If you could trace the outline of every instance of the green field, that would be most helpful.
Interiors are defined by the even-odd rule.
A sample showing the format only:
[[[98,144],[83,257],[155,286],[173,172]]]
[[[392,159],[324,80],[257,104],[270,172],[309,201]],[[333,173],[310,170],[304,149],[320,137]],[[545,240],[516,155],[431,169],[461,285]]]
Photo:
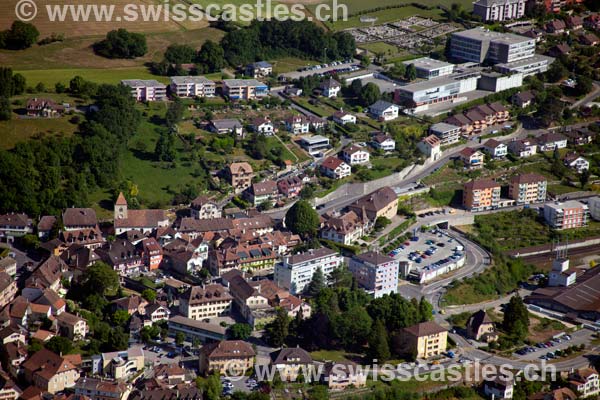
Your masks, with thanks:
[[[379,0],[372,2],[361,0],[344,0],[342,1],[338,1],[339,4],[345,4],[348,8],[350,15],[363,11],[373,9],[378,7],[397,6],[404,4],[410,5],[411,1],[385,0]],[[453,3],[461,4],[464,9],[468,10],[472,9],[472,1],[468,0],[455,0],[451,1],[433,0],[421,0],[416,3],[431,7],[436,7],[440,5],[448,7]],[[316,9],[316,5],[312,5],[308,8],[312,10]],[[332,4],[334,1],[325,1],[321,3],[327,3]]]
[[[155,79],[164,83],[169,81],[169,77],[156,76],[150,73],[146,67],[134,67],[132,68],[106,69],[95,68],[97,69],[78,68],[74,69],[26,70],[15,71],[25,76],[29,86],[34,86],[41,82],[49,89],[53,89],[55,84],[60,82],[68,86],[69,82],[73,77],[78,75],[88,80],[101,84],[105,83],[110,84],[117,84],[124,79]]]
[[[0,144],[0,148],[5,149],[13,148],[17,143],[32,138],[44,136],[71,136],[77,129],[77,125],[69,122],[67,117],[47,119],[42,118],[36,119],[19,119],[13,116],[13,119],[8,121],[0,121],[0,127],[1,137]]]

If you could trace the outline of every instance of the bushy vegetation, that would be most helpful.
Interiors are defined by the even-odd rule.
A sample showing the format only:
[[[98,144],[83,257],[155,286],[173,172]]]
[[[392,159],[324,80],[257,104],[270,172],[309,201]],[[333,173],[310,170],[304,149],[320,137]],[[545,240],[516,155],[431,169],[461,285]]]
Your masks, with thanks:
[[[20,21],[14,21],[9,30],[0,31],[0,49],[20,50],[28,48],[37,42],[40,33],[34,25]]]
[[[260,21],[255,20],[248,27],[228,32],[221,42],[224,52],[225,58],[230,65],[235,66],[244,65],[259,60],[291,56],[304,58],[321,59],[325,58],[330,60],[353,57],[356,45],[352,36],[347,33],[332,33],[326,32],[313,23],[306,20],[300,21],[287,20],[283,21],[274,20]]]
[[[104,40],[99,42],[94,45],[94,51],[99,55],[109,58],[119,58],[130,59],[140,57],[146,54],[147,50],[147,45],[145,36],[142,34],[129,32],[124,29],[117,29],[109,32]]]

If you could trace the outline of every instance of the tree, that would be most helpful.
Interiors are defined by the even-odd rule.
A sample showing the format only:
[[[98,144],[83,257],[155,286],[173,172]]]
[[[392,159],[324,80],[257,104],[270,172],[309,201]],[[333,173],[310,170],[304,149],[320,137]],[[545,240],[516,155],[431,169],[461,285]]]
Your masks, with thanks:
[[[197,388],[202,390],[204,395],[202,399],[211,400],[221,400],[222,385],[220,381],[218,373],[210,373],[207,378],[199,377],[196,378],[196,384]]]
[[[149,288],[142,290],[141,296],[150,303],[153,303],[155,300],[157,295],[155,290],[153,290]]]
[[[10,29],[5,31],[0,32],[0,48],[5,48],[13,50],[22,50],[31,47],[38,40],[40,33],[34,25],[20,21],[14,21]]]
[[[9,99],[7,97],[1,96],[0,97],[0,121],[6,121],[11,119],[12,117],[12,111]]]
[[[178,346],[182,346],[184,344],[185,340],[185,334],[182,332],[177,332],[176,334],[175,341]]]
[[[197,56],[197,60],[199,73],[211,73],[220,71],[225,65],[224,58],[224,51],[221,45],[210,40],[207,40],[202,46]]]
[[[563,78],[568,75],[568,71],[560,60],[556,59],[551,65],[546,73],[546,77],[549,82],[553,83],[557,82]]]
[[[285,218],[285,225],[294,233],[300,235],[305,238],[314,237],[317,232],[319,224],[319,216],[310,203],[305,200],[299,200],[287,211]]]
[[[503,325],[502,325],[507,334],[518,340],[522,340],[527,336],[529,324],[529,316],[528,311],[521,297],[517,294],[511,298],[504,311]]]
[[[362,82],[360,79],[356,79],[352,81],[350,85],[350,88],[352,92],[355,96],[360,96],[362,89]]]
[[[19,95],[24,93],[26,89],[26,78],[22,75],[18,73],[13,75],[13,87],[12,94],[15,95]]]
[[[184,105],[180,98],[176,97],[174,101],[169,105],[165,118],[166,124],[169,128],[172,128],[178,124],[182,120],[185,109]]]
[[[389,345],[388,333],[384,324],[379,318],[375,322],[372,328],[368,343],[369,344],[368,355],[372,362],[375,360],[380,363],[384,362],[390,359],[391,355]]]
[[[577,77],[577,83],[575,87],[575,91],[576,91],[578,95],[585,95],[589,93],[593,90],[593,80],[587,76],[581,75]]]
[[[387,218],[382,216],[377,218],[374,225],[374,229],[378,231],[383,229],[390,224],[391,224],[391,220],[390,220]]]
[[[281,347],[284,343],[289,331],[290,319],[285,310],[281,308],[278,308],[276,318],[271,322],[265,326],[266,335],[267,341],[271,346],[276,347]]]
[[[98,54],[107,58],[121,58],[130,59],[143,56],[147,51],[147,45],[145,36],[142,34],[129,32],[123,28],[111,31],[107,34],[106,39],[99,42],[94,45],[94,51]]]
[[[83,276],[84,280],[83,286],[87,293],[96,293],[102,295],[108,295],[116,293],[116,292],[119,287],[119,277],[116,271],[108,265],[102,262],[96,262],[84,272]]]
[[[112,315],[111,319],[112,321],[116,326],[125,327],[128,322],[130,318],[130,316],[127,310],[124,310],[120,309],[115,311]]]
[[[46,341],[45,347],[49,350],[57,354],[61,354],[66,355],[72,351],[73,347],[72,341],[66,337],[58,336],[53,336],[47,343]]]
[[[140,332],[140,337],[143,343],[149,343],[160,335],[160,329],[161,328],[155,325],[150,326],[144,326]]]
[[[433,306],[426,300],[424,296],[420,298],[419,305],[419,316],[420,322],[424,322],[432,320],[433,316]]]
[[[584,169],[579,175],[579,179],[581,186],[582,190],[583,190],[589,181],[590,177],[590,173],[589,169]]]
[[[370,82],[363,86],[360,92],[359,99],[363,106],[369,106],[371,105],[381,98],[381,93],[379,87],[375,84]]]
[[[415,65],[411,63],[406,67],[404,76],[405,80],[410,81],[412,81],[416,79],[417,77],[417,73]]]
[[[326,287],[326,281],[323,272],[320,268],[316,268],[318,269],[314,272],[310,282],[307,286],[305,291],[308,296],[313,297],[317,296],[321,290]]]
[[[246,340],[252,333],[252,328],[249,324],[245,323],[238,323],[231,325],[228,329],[227,334],[230,339],[237,340]]]
[[[351,285],[353,276],[351,272],[348,270],[344,264],[337,268],[330,273],[329,278],[332,287],[337,288],[349,288]]]
[[[176,159],[175,139],[174,135],[166,131],[161,131],[159,138],[156,144],[155,151],[154,153],[157,160],[160,161],[171,162]]]
[[[184,44],[171,44],[166,50],[164,56],[167,61],[173,64],[184,64],[193,62],[193,61],[196,56],[196,52],[193,48],[188,45]]]

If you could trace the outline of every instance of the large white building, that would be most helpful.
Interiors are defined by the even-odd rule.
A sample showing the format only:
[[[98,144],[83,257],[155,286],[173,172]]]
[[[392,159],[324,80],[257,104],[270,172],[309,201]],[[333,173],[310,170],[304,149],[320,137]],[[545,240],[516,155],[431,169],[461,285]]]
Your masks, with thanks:
[[[161,101],[165,99],[167,94],[165,85],[155,80],[122,80],[121,84],[128,86],[131,90],[131,95],[138,101]]]
[[[417,77],[425,79],[430,79],[438,77],[450,75],[454,72],[455,65],[447,62],[434,59],[427,57],[420,58],[406,61],[402,62],[407,66],[413,64],[414,65],[417,73]]]
[[[504,74],[521,73],[525,76],[531,75],[546,71],[554,58],[535,54],[536,39],[509,33],[503,33],[489,30],[482,27],[478,27],[469,30],[453,33],[450,42],[450,54],[452,58],[468,62],[481,63],[485,61],[493,63],[496,70]]]
[[[588,200],[588,204],[590,216],[595,220],[600,221],[600,197],[593,197]]]
[[[522,18],[525,14],[526,0],[479,0],[474,3],[474,8],[473,13],[480,16],[485,22],[500,21],[504,21]]]
[[[341,265],[343,261],[343,257],[333,250],[325,247],[309,251],[291,256],[285,257],[282,263],[276,264],[274,274],[274,279],[278,286],[290,291],[293,295],[303,292],[309,283],[310,283],[315,272],[320,269],[325,277],[327,278],[330,273]]]
[[[171,78],[170,88],[171,92],[179,97],[211,97],[215,96],[216,90],[216,83],[202,76],[175,76]]]
[[[375,298],[381,297],[386,294],[397,293],[398,288],[399,268],[399,262],[390,257],[372,251],[355,256],[350,260],[349,267],[350,271],[356,279],[359,285],[368,292],[373,294]]]

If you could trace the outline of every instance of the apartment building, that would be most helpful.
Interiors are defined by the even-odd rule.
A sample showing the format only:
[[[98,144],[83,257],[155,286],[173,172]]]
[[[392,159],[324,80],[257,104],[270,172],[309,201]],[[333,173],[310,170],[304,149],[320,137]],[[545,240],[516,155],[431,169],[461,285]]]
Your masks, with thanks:
[[[434,161],[438,159],[442,156],[441,145],[441,140],[437,136],[432,134],[424,138],[417,144],[417,148],[428,158]]]
[[[505,157],[508,153],[508,149],[507,145],[494,139],[490,139],[484,143],[483,148],[485,152],[489,154],[493,158],[501,158]]]
[[[326,213],[322,215],[322,222],[319,233],[322,238],[347,245],[350,245],[366,234],[372,225],[366,216],[363,215],[359,216],[352,210],[341,215],[337,214],[332,214]]]
[[[179,299],[179,312],[185,317],[196,320],[202,320],[206,318],[211,318],[228,315],[231,310],[231,306],[233,298],[230,294],[228,289],[220,284],[210,284],[203,286],[194,286],[188,289]]]
[[[271,206],[277,200],[278,196],[278,190],[277,183],[272,180],[265,180],[267,181],[252,184],[249,188],[244,191],[244,198],[253,204],[255,207],[267,202],[271,202]]]
[[[511,178],[509,186],[509,198],[515,200],[517,204],[527,204],[543,202],[545,201],[547,192],[547,179],[542,175],[534,173],[528,173],[515,176]]]
[[[217,203],[205,196],[200,195],[192,201],[190,211],[192,218],[199,219],[210,219],[221,218],[222,214],[221,210]]]
[[[63,357],[44,348],[36,352],[22,364],[25,380],[43,391],[53,394],[64,390],[73,387],[80,376],[80,373],[77,368],[67,357]]]
[[[587,205],[575,200],[570,200],[570,201],[545,204],[544,207],[544,218],[547,224],[553,229],[559,230],[583,227],[587,226],[589,215],[589,210]]]
[[[242,192],[246,189],[251,185],[254,174],[253,170],[250,164],[246,162],[239,162],[230,164],[228,168],[224,171],[231,185],[234,189],[236,193]]]
[[[227,79],[223,81],[223,94],[233,100],[249,100],[263,98],[269,94],[269,88],[266,84],[254,79]]]
[[[373,251],[353,256],[349,264],[349,269],[357,281],[360,286],[377,298],[387,294],[397,293],[399,273],[399,261],[387,256]]]
[[[255,78],[262,78],[267,77],[273,73],[273,65],[265,61],[259,61],[246,66],[246,72],[245,70],[246,75]]]
[[[83,399],[88,398],[94,400],[124,400],[128,398],[131,391],[131,386],[123,382],[113,381],[87,377],[81,377],[76,383],[74,388],[75,398]]]
[[[429,321],[408,327],[403,329],[400,338],[400,346],[404,354],[416,355],[416,358],[424,359],[439,355],[446,351],[447,343],[447,330],[434,322]]]
[[[490,179],[480,179],[467,182],[464,186],[463,193],[463,207],[470,211],[480,211],[493,209],[497,208],[500,200],[501,188],[500,184]]]
[[[216,93],[216,83],[202,76],[176,76],[171,78],[170,89],[171,93],[179,97],[185,98],[190,97],[214,97]]]
[[[15,297],[17,293],[17,282],[9,275],[5,272],[0,272],[0,308],[3,308],[11,302]]]
[[[467,147],[459,152],[459,157],[463,162],[465,166],[470,169],[474,169],[481,168],[484,162],[484,155],[481,151],[471,148]]]
[[[225,376],[236,372],[243,374],[252,369],[254,362],[255,352],[252,346],[247,342],[240,340],[225,340],[219,342],[211,343],[206,345],[201,348],[199,356],[199,372],[205,376],[212,371],[216,371],[220,374]]]
[[[474,5],[473,14],[481,17],[484,22],[509,21],[509,20],[518,19],[525,15],[526,0],[478,0]]]
[[[101,354],[101,362],[102,368],[101,373],[116,380],[127,380],[138,372],[143,370],[144,366],[144,352],[141,347],[137,348],[133,348],[123,351],[118,351]]]
[[[76,315],[67,312],[63,312],[56,317],[59,329],[60,329],[62,334],[68,338],[75,341],[84,339],[86,336],[89,330],[86,320]]]
[[[407,66],[411,65],[411,64],[415,66],[417,77],[424,79],[430,79],[449,75],[454,72],[455,65],[444,61],[434,59],[427,57],[424,57],[415,59],[411,60],[405,61],[402,63]]]
[[[431,134],[436,135],[440,139],[443,146],[455,143],[459,141],[461,133],[461,127],[442,122],[441,123],[437,123],[431,126],[429,130]]]
[[[326,278],[334,269],[339,268],[343,261],[343,257],[333,250],[324,247],[317,249],[311,250],[291,256],[284,257],[283,262],[275,265],[274,279],[277,285],[289,291],[294,295],[301,293],[311,281],[314,274],[319,268]]]
[[[155,80],[122,80],[121,83],[130,88],[132,97],[139,101],[149,102],[166,100],[167,94],[167,86]]]

